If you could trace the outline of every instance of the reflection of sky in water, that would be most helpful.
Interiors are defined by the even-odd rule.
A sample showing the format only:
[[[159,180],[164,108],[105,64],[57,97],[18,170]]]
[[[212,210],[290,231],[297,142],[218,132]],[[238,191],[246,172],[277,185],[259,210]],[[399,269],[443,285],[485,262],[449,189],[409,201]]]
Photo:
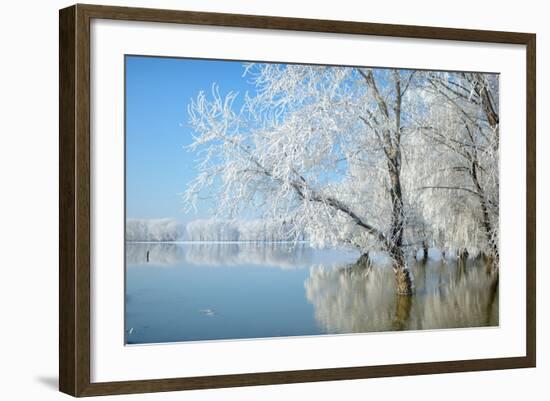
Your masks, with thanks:
[[[352,265],[359,255],[355,252],[331,250],[314,250],[306,244],[262,243],[231,243],[155,244],[127,244],[126,305],[127,343],[145,343],[306,335],[414,329],[485,326],[498,324],[498,289],[493,276],[487,275],[481,261],[470,260],[463,266],[454,261],[429,260],[427,264],[417,263],[413,265],[417,294],[407,302],[395,296],[393,272],[379,259],[371,270]]]

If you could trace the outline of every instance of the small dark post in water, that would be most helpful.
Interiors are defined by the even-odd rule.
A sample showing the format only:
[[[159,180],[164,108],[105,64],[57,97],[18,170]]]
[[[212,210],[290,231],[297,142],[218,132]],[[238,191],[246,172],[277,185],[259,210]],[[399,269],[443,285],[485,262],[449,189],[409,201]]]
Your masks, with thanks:
[[[146,261],[149,262],[149,250],[147,250],[146,255]]]

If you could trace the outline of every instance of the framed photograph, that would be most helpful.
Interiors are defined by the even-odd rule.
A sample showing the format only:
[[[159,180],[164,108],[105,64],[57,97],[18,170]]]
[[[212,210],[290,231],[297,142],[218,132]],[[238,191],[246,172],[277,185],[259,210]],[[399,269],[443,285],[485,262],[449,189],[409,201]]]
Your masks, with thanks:
[[[60,10],[60,391],[75,396],[85,396],[534,367],[536,359],[535,268],[536,165],[535,34],[85,5],[77,5]]]

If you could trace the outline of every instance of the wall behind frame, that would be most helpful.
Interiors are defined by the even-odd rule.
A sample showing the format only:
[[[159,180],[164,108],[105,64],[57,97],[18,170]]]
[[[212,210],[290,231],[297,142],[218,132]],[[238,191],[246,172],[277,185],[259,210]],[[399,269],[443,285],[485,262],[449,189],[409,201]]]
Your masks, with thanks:
[[[0,121],[0,168],[2,184],[0,202],[0,263],[3,275],[0,281],[0,303],[2,307],[2,329],[0,333],[0,367],[5,379],[0,389],[3,399],[23,399],[60,400],[68,398],[57,391],[57,292],[58,123],[58,9],[73,4],[69,1],[52,0],[47,2],[32,1],[4,4],[4,22],[0,25],[3,49],[0,78],[2,114]],[[538,165],[538,284],[538,368],[532,369],[349,381],[128,396],[106,397],[101,399],[185,400],[257,400],[304,399],[331,400],[344,396],[349,400],[386,397],[416,400],[456,400],[489,398],[503,400],[525,397],[544,400],[543,381],[550,373],[550,350],[544,341],[550,320],[545,310],[550,307],[550,297],[541,285],[550,278],[544,268],[550,261],[544,250],[548,237],[543,228],[550,222],[550,212],[542,207],[549,200],[550,190],[544,187],[545,171],[550,170],[550,162],[543,152],[550,147],[550,139],[544,133],[550,130],[550,126],[542,111],[549,108],[550,81],[544,72],[550,70],[548,55],[550,28],[546,21],[543,3],[529,0],[507,4],[493,0],[484,2],[468,0],[442,6],[436,1],[359,2],[351,0],[331,2],[281,0],[260,2],[241,0],[218,2],[214,0],[98,1],[97,4],[193,10],[406,24],[533,32],[537,33]]]

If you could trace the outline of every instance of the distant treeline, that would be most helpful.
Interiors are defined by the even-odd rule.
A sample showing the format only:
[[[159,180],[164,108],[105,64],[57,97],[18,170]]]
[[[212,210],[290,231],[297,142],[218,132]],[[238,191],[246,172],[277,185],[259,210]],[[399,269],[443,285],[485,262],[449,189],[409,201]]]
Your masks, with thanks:
[[[126,222],[126,241],[173,241],[180,240],[184,232],[184,227],[177,220],[168,218],[162,219],[128,219]]]
[[[126,241],[175,241],[179,240],[194,241],[271,241],[304,240],[305,236],[296,226],[293,222],[283,219],[226,220],[220,219],[198,219],[183,225],[176,220],[168,219],[128,219],[126,225]]]

